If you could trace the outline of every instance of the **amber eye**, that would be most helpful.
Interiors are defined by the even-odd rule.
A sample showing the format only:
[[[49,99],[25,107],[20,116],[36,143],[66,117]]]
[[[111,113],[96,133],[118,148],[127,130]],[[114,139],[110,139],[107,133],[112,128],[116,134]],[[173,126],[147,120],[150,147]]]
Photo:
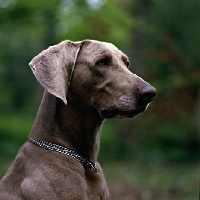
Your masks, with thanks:
[[[100,66],[104,66],[109,65],[110,61],[110,59],[106,57],[107,58],[103,58],[96,62],[96,65]]]

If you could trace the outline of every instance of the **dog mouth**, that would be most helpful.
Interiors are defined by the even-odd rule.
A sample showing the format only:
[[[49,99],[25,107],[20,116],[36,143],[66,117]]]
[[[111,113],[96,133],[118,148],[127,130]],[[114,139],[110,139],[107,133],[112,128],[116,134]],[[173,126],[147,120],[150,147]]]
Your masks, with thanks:
[[[142,106],[144,107],[140,107],[137,109],[129,111],[125,111],[116,109],[105,109],[100,111],[100,113],[101,117],[106,119],[113,118],[121,118],[119,119],[124,118],[132,118],[142,112],[145,111],[148,106]]]

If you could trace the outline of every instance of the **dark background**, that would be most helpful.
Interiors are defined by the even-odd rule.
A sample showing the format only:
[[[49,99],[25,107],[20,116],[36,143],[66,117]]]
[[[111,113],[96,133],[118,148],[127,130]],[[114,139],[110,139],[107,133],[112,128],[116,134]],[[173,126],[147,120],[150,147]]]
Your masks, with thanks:
[[[196,200],[198,195],[198,166],[200,159],[199,149],[200,145],[199,136],[200,125],[199,121],[200,115],[200,92],[199,88],[200,72],[200,0],[194,0],[110,0],[51,0],[47,1],[41,0],[0,0],[0,176],[1,178],[14,158],[20,146],[26,141],[32,125],[42,96],[43,90],[33,75],[28,65],[31,59],[47,47],[68,39],[74,41],[86,39],[93,39],[110,42],[114,44],[129,56],[131,63],[131,70],[153,85],[157,90],[157,95],[146,112],[132,119],[119,120],[115,119],[106,121],[103,128],[101,138],[101,148],[99,158],[107,178],[111,193],[112,199],[129,200],[167,200]]]

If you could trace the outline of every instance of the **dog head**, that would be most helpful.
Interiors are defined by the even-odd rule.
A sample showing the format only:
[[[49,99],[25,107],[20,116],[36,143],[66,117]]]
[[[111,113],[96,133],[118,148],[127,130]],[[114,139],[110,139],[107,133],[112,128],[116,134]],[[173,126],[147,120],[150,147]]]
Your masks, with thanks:
[[[65,41],[57,45],[50,47],[42,52],[31,61],[30,66],[37,79],[44,88],[49,92],[62,100],[67,105],[67,93],[69,92],[74,97],[74,101],[96,108],[102,118],[109,118],[116,117],[120,118],[127,117],[133,117],[146,109],[156,94],[156,89],[135,74],[129,71],[129,61],[127,56],[112,44],[93,40],[85,40],[81,42],[77,42]]]

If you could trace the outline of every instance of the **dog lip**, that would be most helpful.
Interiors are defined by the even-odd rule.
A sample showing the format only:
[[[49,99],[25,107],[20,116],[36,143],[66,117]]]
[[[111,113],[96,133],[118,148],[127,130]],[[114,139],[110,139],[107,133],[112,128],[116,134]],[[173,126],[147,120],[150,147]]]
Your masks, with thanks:
[[[143,107],[140,107],[136,109],[128,111],[126,111],[118,109],[102,109],[100,112],[100,114],[102,118],[106,118],[107,119],[116,117],[121,118],[132,118],[138,114],[146,110],[146,106],[141,106]]]

